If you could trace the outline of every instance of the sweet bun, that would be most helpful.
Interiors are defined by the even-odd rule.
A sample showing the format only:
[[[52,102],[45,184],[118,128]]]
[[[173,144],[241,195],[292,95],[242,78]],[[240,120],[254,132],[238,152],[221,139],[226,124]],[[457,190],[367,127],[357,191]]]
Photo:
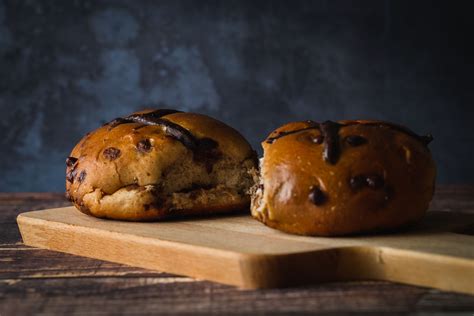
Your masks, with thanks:
[[[398,125],[380,121],[360,120],[318,123],[311,121],[289,123],[272,132],[266,140],[262,142],[264,154],[261,164],[259,183],[253,187],[251,208],[252,216],[271,227],[294,234],[328,236],[390,230],[413,223],[421,219],[427,210],[434,191],[436,168],[427,145],[432,139],[431,135],[419,136],[410,130]]]
[[[118,118],[88,134],[75,146],[66,162],[66,195],[78,209],[87,214],[102,218],[136,221],[154,220],[183,215],[217,213],[239,210],[248,208],[250,201],[248,192],[253,183],[252,173],[256,172],[257,163],[256,154],[246,140],[234,129],[217,120],[204,115],[163,109],[137,112],[123,118]]]

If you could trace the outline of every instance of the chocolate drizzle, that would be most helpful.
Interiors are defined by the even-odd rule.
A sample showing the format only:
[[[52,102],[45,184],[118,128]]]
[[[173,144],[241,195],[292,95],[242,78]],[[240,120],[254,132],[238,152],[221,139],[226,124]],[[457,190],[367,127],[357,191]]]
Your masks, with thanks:
[[[319,123],[321,134],[323,135],[324,139],[323,159],[327,162],[331,164],[335,164],[338,160],[340,155],[339,136],[339,130],[341,126],[340,124],[330,121],[326,121],[320,124]]]
[[[307,123],[312,124],[308,127],[291,131],[279,132],[278,133],[276,136],[270,137],[267,138],[266,143],[272,144],[274,141],[285,136],[310,130],[316,129],[320,130],[319,123],[318,123],[311,121],[307,121]]]
[[[109,131],[119,125],[129,123],[141,123],[145,125],[150,125],[147,121],[159,119],[163,116],[176,113],[183,113],[180,111],[169,109],[160,109],[151,112],[140,114],[135,114],[128,116],[124,118],[120,117],[113,120],[109,122],[104,124],[104,126],[109,126]]]
[[[340,156],[340,150],[339,131],[341,128],[358,124],[382,127],[391,128],[415,138],[426,146],[434,139],[430,133],[425,136],[420,136],[409,129],[399,125],[385,122],[367,122],[363,123],[355,121],[348,121],[344,123],[339,123],[331,121],[326,121],[322,123],[307,121],[309,125],[307,127],[290,131],[278,131],[276,136],[269,137],[266,139],[266,143],[271,144],[283,137],[293,134],[316,129],[322,133],[314,138],[313,143],[318,144],[322,142],[324,146],[323,151],[323,159],[330,164],[336,164]],[[346,136],[345,141],[352,146],[359,146],[365,144],[367,140],[364,137],[356,135]]]
[[[324,144],[323,155],[323,159],[327,162],[331,164],[335,164],[339,158],[340,154],[339,137],[339,129],[344,126],[338,123],[331,121],[326,121],[322,123],[319,123],[311,121],[306,122],[311,125],[304,128],[291,131],[283,132],[279,132],[276,136],[270,137],[265,141],[271,144],[278,139],[283,137],[289,135],[315,129],[321,131],[321,135],[315,137],[312,143],[319,144]]]
[[[433,140],[432,134],[428,134],[424,136],[421,136],[417,134],[411,130],[403,126],[397,124],[386,122],[366,122],[362,123],[355,121],[348,121],[344,123],[343,122],[342,126],[350,126],[359,124],[367,126],[375,126],[388,128],[393,129],[406,134],[416,139],[422,143],[426,146]]]
[[[180,111],[172,109],[157,109],[159,110],[154,110],[154,111],[143,114],[137,114],[143,116],[144,116],[149,119],[157,119],[163,117],[163,116],[172,114],[177,113],[182,113],[182,111]],[[136,115],[132,115],[130,116],[134,116]]]
[[[135,131],[146,126],[160,126],[166,135],[171,137],[179,141],[187,148],[193,151],[195,161],[201,162],[205,164],[206,170],[210,173],[212,170],[214,163],[222,157],[222,154],[218,148],[219,144],[212,139],[208,138],[197,139],[190,131],[183,127],[161,117],[163,116],[175,113],[183,113],[179,111],[168,109],[163,109],[141,114],[133,114],[123,118],[117,118],[108,123],[109,129],[110,130],[121,124],[132,123],[142,124],[134,128]],[[137,150],[143,153],[151,151],[151,142],[147,139],[137,143]]]
[[[167,120],[159,118],[152,118],[144,117],[140,115],[133,115],[128,117],[128,118],[134,122],[144,124],[146,125],[159,126],[163,127],[165,134],[174,138],[182,143],[186,147],[192,150],[197,149],[198,141],[188,130],[177,124]]]
[[[108,126],[109,131],[117,126],[121,124],[132,123],[132,121],[130,121],[124,118],[117,118],[109,122],[104,124],[103,126]]]
[[[140,114],[133,114],[128,116],[124,118],[117,118],[106,124],[109,126],[109,131],[119,125],[129,123],[138,123],[143,125],[135,129],[140,128],[144,126],[161,126],[166,134],[174,138],[179,141],[185,146],[190,149],[195,150],[198,144],[198,141],[188,130],[177,124],[167,120],[161,117],[163,116],[175,113],[182,113],[179,111],[168,109],[160,109],[152,112]]]

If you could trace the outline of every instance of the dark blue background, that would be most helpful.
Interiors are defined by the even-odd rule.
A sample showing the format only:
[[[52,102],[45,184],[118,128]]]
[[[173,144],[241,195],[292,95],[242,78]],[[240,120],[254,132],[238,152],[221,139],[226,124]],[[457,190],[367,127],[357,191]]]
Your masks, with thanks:
[[[62,191],[64,183],[64,159],[81,136],[106,121],[148,105],[163,104],[183,110],[205,113],[218,118],[240,130],[257,149],[260,142],[272,129],[288,121],[308,119],[316,120],[370,118],[387,120],[407,125],[419,133],[431,132],[436,138],[431,147],[439,168],[439,181],[445,183],[474,183],[474,170],[472,162],[474,143],[472,123],[474,94],[473,79],[473,49],[474,23],[468,2],[403,1],[73,1],[0,1],[0,191]]]

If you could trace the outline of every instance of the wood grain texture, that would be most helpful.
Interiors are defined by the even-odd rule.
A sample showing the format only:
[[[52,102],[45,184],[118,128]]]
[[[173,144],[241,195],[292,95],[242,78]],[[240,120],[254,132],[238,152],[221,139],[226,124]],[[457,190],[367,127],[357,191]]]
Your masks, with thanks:
[[[234,285],[245,288],[264,288],[306,284],[323,281],[366,280],[385,280],[432,287],[466,293],[474,295],[474,237],[453,233],[474,224],[474,215],[448,212],[430,212],[421,224],[404,231],[390,234],[334,238],[294,236],[268,228],[247,215],[224,216],[144,223],[119,222],[94,218],[77,211],[74,207],[66,207],[21,213],[17,218],[24,244],[32,246],[151,269],[159,270]]]
[[[30,210],[65,206],[70,204],[59,194],[42,193],[24,194],[0,193],[0,273],[0,315],[28,315],[35,314],[50,315],[65,314],[120,315],[160,313],[167,314],[268,314],[317,314],[324,315],[338,313],[359,313],[373,315],[387,315],[441,313],[446,312],[468,314],[474,312],[474,296],[388,282],[370,281],[335,282],[316,284],[311,286],[256,290],[240,290],[230,286],[157,272],[108,262],[28,247],[22,244],[16,223],[16,217],[19,213]],[[470,212],[474,212],[474,186],[446,186],[437,190],[431,209]]]

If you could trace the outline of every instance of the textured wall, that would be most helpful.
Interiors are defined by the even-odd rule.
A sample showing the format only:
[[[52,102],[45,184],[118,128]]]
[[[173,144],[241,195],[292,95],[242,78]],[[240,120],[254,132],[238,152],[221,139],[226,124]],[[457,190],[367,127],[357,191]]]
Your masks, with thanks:
[[[474,140],[472,122],[474,94],[473,79],[473,51],[468,48],[472,43],[474,26],[468,6],[460,2],[364,1],[176,1],[0,1],[0,191],[62,191],[64,182],[64,158],[82,135],[106,121],[148,105],[162,104],[184,110],[206,113],[221,119],[240,130],[255,146],[274,128],[286,121],[308,119],[315,120],[365,118],[383,119],[405,124],[420,133],[432,132],[435,138],[431,148],[439,165],[439,182],[474,182],[474,171],[471,159],[474,154]]]

